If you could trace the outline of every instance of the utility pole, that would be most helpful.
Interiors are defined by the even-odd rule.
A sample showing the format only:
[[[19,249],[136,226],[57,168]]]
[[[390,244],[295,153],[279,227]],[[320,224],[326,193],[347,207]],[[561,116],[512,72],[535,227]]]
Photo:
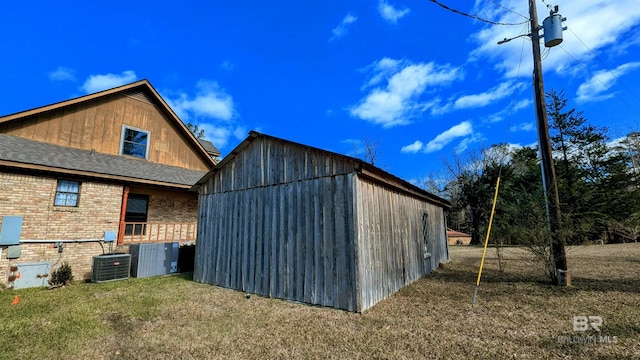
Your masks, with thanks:
[[[534,82],[535,106],[536,110],[540,152],[543,174],[543,187],[544,185],[548,209],[549,224],[551,235],[551,254],[553,263],[555,268],[552,277],[554,284],[560,285],[558,277],[558,270],[567,271],[567,265],[565,248],[566,244],[564,234],[562,230],[562,223],[560,205],[557,184],[550,139],[545,96],[542,73],[542,64],[540,53],[539,29],[537,12],[535,0],[529,0],[529,4],[531,35],[530,33],[532,43],[534,72],[533,77]]]

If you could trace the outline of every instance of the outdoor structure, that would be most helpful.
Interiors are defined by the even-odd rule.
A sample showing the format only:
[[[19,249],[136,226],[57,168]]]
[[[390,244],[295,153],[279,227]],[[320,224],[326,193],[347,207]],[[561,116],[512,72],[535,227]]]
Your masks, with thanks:
[[[456,231],[451,229],[447,229],[447,233],[448,243],[450,245],[468,245],[471,243],[472,235],[461,232]]]
[[[251,131],[248,137],[199,182],[199,219],[194,276],[195,281],[236,289],[265,296],[361,312],[438,267],[440,263],[449,261],[446,237],[445,210],[450,206],[448,202],[361,160]]]
[[[0,281],[7,283],[9,268],[35,262],[49,263],[53,269],[62,262],[70,263],[76,280],[91,278],[92,257],[110,251],[127,252],[127,244],[142,242],[194,241],[196,236],[197,208],[197,193],[189,189],[212,168],[219,153],[211,143],[198,141],[148,82],[143,80],[112,89],[6,116],[0,118]],[[38,276],[47,279],[41,270]]]

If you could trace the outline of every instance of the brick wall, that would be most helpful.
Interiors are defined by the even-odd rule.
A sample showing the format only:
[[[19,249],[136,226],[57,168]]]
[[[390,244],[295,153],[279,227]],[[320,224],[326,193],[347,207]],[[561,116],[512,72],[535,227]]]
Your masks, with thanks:
[[[147,222],[196,222],[198,217],[198,200],[197,193],[193,192],[163,191],[151,188],[139,187],[130,187],[130,193],[144,194],[149,196],[148,217]]]
[[[105,230],[118,230],[123,187],[119,185],[107,184],[85,181],[81,182],[78,207],[62,207],[53,205],[58,179],[49,177],[41,177],[19,174],[0,173],[0,215],[23,215],[23,222],[21,241],[29,240],[52,241],[48,243],[21,243],[21,255],[19,259],[11,260],[12,263],[21,263],[43,261],[49,261],[53,266],[58,260],[60,255],[60,262],[66,261],[71,265],[75,278],[80,279],[91,278],[92,256],[102,254],[102,249],[98,241],[88,241],[102,238]],[[4,249],[0,260],[0,281],[6,283],[7,270],[10,262],[6,257],[6,249]],[[59,254],[58,249],[53,246],[53,241],[73,241],[79,241],[64,243],[63,252]]]
[[[0,215],[23,215],[22,240],[56,240],[97,239],[102,238],[104,230],[118,230],[123,187],[119,185],[105,184],[93,182],[81,182],[79,201],[78,207],[53,206],[57,183],[56,178],[0,173],[0,205]]]
[[[91,278],[93,256],[103,254],[103,249],[98,241],[85,241],[101,239],[105,230],[118,230],[123,189],[122,185],[82,181],[78,207],[61,207],[53,205],[57,184],[56,178],[16,174],[0,173],[0,215],[23,215],[23,223],[21,240],[34,240],[49,241],[45,243],[21,243],[21,258],[9,261],[6,257],[6,248],[2,249],[0,260],[0,282],[6,284],[8,270],[10,263],[20,264],[29,262],[48,261],[52,264],[67,262],[71,265],[75,280],[85,280]],[[148,222],[196,222],[198,217],[197,194],[140,187],[132,187],[131,192],[150,194]],[[58,249],[54,248],[53,241],[65,241],[62,253],[58,253]],[[114,252],[128,253],[128,245],[116,247],[114,243]],[[104,243],[105,252],[109,253],[109,243]]]

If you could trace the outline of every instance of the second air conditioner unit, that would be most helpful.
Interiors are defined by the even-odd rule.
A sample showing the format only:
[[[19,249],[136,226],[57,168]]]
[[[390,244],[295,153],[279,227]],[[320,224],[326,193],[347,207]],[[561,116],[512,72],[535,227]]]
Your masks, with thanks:
[[[133,244],[129,246],[129,252],[132,258],[131,271],[131,276],[139,278],[176,273],[178,269],[177,268],[179,249],[179,242],[170,242],[168,243],[157,243]]]

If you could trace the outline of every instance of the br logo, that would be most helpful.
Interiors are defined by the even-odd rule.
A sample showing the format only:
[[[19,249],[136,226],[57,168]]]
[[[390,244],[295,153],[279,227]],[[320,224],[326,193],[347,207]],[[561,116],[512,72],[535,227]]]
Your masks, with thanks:
[[[573,330],[582,332],[587,331],[591,328],[598,332],[600,331],[600,327],[603,323],[602,317],[598,316],[573,316]]]

